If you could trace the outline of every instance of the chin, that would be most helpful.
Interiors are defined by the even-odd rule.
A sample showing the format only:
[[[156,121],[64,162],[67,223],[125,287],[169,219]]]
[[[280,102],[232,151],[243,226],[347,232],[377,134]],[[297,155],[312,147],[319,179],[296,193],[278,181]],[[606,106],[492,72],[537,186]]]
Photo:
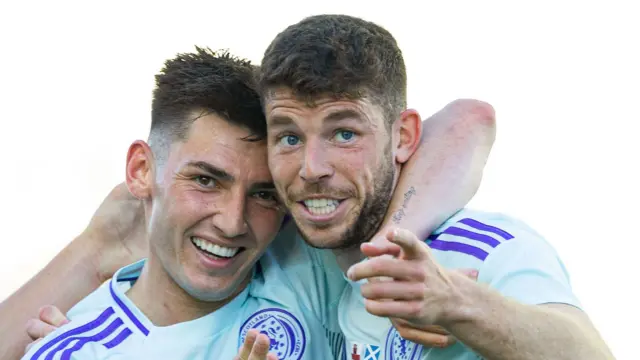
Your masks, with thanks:
[[[302,236],[310,246],[320,249],[341,249],[350,248],[354,246],[358,246],[360,243],[355,244],[345,237],[347,231],[343,231],[340,227],[333,227],[325,229],[321,229],[304,227],[299,227],[299,230]]]
[[[240,287],[246,277],[246,274],[238,274],[232,278],[222,277],[200,276],[196,279],[190,281],[189,289],[186,289],[190,296],[200,301],[207,302],[217,302],[229,299],[242,290]]]

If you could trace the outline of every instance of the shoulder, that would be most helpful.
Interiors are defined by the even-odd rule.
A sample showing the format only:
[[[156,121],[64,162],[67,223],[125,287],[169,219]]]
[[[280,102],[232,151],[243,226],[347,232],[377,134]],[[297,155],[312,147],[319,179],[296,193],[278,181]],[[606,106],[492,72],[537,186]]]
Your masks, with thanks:
[[[478,281],[486,284],[503,294],[529,304],[564,303],[579,307],[580,305],[571,288],[569,274],[554,247],[537,232],[520,220],[503,214],[463,210],[450,219],[432,236],[431,245],[435,256],[446,268],[474,268],[479,270]]]
[[[465,209],[457,213],[431,235],[427,241],[439,263],[448,268],[474,268],[481,271],[480,277],[488,280],[499,276],[503,276],[505,271],[515,271],[524,267],[557,267],[564,268],[555,249],[539,234],[523,222],[513,217],[498,213],[492,213],[469,210]]]
[[[118,316],[114,308],[108,300],[108,282],[74,306],[68,315],[70,322],[58,328],[31,348],[23,359],[37,360],[35,359],[72,358],[82,355],[85,351],[95,352],[94,344],[103,347],[109,344],[122,323],[117,321]]]
[[[70,322],[51,333],[31,348],[24,358],[29,360],[58,358],[69,359],[79,358],[86,359],[100,359],[105,357],[113,350],[129,346],[136,337],[148,335],[145,327],[141,329],[133,320],[131,312],[122,301],[117,293],[121,293],[132,279],[119,275],[128,274],[129,270],[141,268],[143,263],[137,263],[124,268],[116,274],[114,278],[102,284],[99,288],[79,302],[66,314]]]
[[[111,279],[108,280],[100,286],[100,287],[77,303],[67,312],[66,316],[71,320],[75,319],[77,317],[82,317],[95,311],[99,311],[107,307],[111,304],[112,300],[110,293],[109,286]]]
[[[497,249],[504,246],[504,244],[525,238],[542,238],[530,228],[520,221],[502,214],[476,211],[464,209],[449,219],[426,240],[430,248],[436,252],[447,253],[439,257],[448,262],[456,262],[460,260],[479,264],[485,262],[490,255]]]
[[[497,258],[514,255],[518,253],[526,252],[530,255],[545,253],[557,256],[555,249],[544,237],[520,219],[500,213],[486,212],[464,209],[451,218],[430,237],[438,240],[435,247],[445,247],[453,248],[452,252],[464,252],[481,260],[485,263],[493,262]],[[463,243],[468,246],[457,247],[445,243],[457,243]]]

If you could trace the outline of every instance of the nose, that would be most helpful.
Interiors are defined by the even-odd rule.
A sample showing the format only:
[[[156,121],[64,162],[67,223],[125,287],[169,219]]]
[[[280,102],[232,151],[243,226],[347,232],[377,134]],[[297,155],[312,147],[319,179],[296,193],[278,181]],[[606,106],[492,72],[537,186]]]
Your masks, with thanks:
[[[213,224],[225,237],[230,238],[238,237],[247,234],[248,230],[248,227],[245,216],[246,198],[245,194],[230,192],[224,195],[224,199],[219,199],[223,202],[218,206],[219,210],[213,217]]]
[[[308,141],[305,146],[303,167],[300,168],[299,176],[308,182],[316,183],[333,175],[333,169],[329,162],[326,146],[318,141]]]

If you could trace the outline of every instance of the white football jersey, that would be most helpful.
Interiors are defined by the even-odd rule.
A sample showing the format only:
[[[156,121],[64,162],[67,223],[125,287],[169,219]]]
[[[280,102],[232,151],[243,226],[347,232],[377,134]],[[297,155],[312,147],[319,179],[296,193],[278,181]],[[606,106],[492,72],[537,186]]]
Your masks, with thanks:
[[[450,219],[430,236],[427,241],[436,260],[447,269],[471,268],[479,270],[478,282],[486,284],[503,295],[525,304],[563,303],[581,307],[572,291],[567,272],[556,251],[538,234],[521,222],[499,214],[462,210]],[[360,290],[361,283],[350,282],[343,293],[338,309],[339,323],[346,339],[346,360],[416,360],[420,359],[439,360],[462,360],[481,359],[472,350],[459,342],[445,349],[424,347],[402,339],[387,318],[376,317],[366,312]]]
[[[125,267],[118,271],[113,278],[72,308],[67,315],[71,321],[58,329],[32,347],[22,359],[41,360],[76,359],[90,360],[105,359],[150,359],[233,360],[249,329],[258,329],[270,338],[272,351],[282,360],[314,359],[319,360],[333,359],[336,354],[345,349],[335,316],[338,299],[346,284],[340,271],[327,271],[317,264],[330,264],[333,258],[317,259],[324,252],[311,249],[298,239],[295,226],[283,230],[257,264],[250,285],[229,303],[210,314],[194,320],[163,327],[156,326],[126,297],[126,292],[138,278],[144,266],[144,260]]]

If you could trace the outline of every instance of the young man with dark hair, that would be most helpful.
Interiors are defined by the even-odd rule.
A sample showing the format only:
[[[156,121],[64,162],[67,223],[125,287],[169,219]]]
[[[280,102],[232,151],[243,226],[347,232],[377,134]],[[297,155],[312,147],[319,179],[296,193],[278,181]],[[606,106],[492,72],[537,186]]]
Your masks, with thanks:
[[[402,191],[397,186],[401,170],[413,155],[421,137],[421,122],[417,111],[406,109],[406,74],[401,52],[390,33],[376,24],[346,15],[320,15],[307,18],[279,33],[263,55],[259,83],[267,119],[269,164],[278,192],[306,242],[318,248],[332,249],[342,270],[348,275],[351,284],[343,290],[338,307],[339,324],[346,338],[346,347],[353,359],[376,355],[381,359],[519,359],[608,359],[611,354],[584,312],[571,289],[568,276],[555,250],[529,227],[507,216],[462,210],[431,235],[400,229],[391,230],[386,237],[396,246],[366,243],[379,231],[394,192],[403,191],[406,203],[413,202],[416,191],[407,185]],[[445,349],[424,347],[411,343],[411,329],[438,324],[458,339],[458,343]],[[452,269],[469,268],[478,270],[478,284]],[[404,325],[404,333],[398,333],[389,318],[400,328]],[[402,208],[394,218],[403,219]],[[375,281],[380,276],[393,281]]]
[[[269,264],[270,254],[264,254],[280,228],[284,213],[278,201],[267,164],[265,141],[265,123],[254,85],[254,66],[230,55],[198,48],[194,54],[182,54],[167,62],[157,78],[153,98],[152,120],[149,142],[137,141],[130,146],[127,156],[126,183],[130,192],[143,203],[144,221],[149,247],[148,258],[119,269],[110,281],[74,306],[68,315],[71,321],[31,348],[24,359],[104,359],[122,355],[137,358],[231,359],[246,336],[251,329],[258,329],[275,336],[276,344],[271,351],[281,359],[299,357],[306,351],[321,358],[331,358],[331,350],[324,338],[325,330],[316,313],[308,311],[303,305],[304,294],[294,294],[290,288],[286,273]],[[320,340],[304,342],[307,336]],[[253,266],[264,255],[261,265]],[[251,316],[260,310],[263,316]],[[279,248],[277,242],[269,251]]]

